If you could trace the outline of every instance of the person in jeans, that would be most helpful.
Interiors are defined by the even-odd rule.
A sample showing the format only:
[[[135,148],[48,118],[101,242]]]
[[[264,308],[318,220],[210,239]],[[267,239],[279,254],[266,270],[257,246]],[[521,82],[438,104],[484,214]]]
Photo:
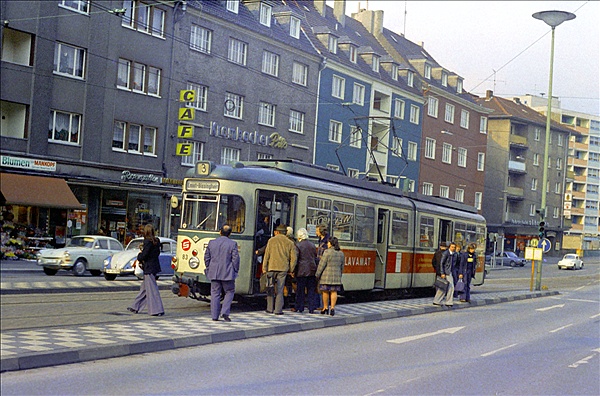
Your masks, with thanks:
[[[275,287],[267,292],[267,313],[273,313],[277,315],[283,315],[285,281],[287,274],[295,270],[297,259],[295,244],[286,236],[287,230],[286,226],[281,224],[275,229],[274,236],[267,242],[263,260],[263,272],[269,277],[273,279]]]
[[[471,280],[475,275],[477,264],[476,244],[472,243],[467,246],[467,251],[462,253],[460,258],[459,269],[458,273],[459,279],[463,279],[464,285],[464,291],[460,295],[460,302],[470,302],[470,286]]]
[[[164,315],[164,310],[157,283],[156,282],[156,276],[160,271],[160,266],[159,257],[161,248],[159,238],[156,237],[154,227],[150,224],[144,225],[143,233],[144,237],[142,250],[137,257],[138,265],[142,265],[144,276],[140,291],[134,300],[133,304],[126,309],[131,312],[136,314],[147,305],[148,307],[148,313],[153,316],[160,316]]]

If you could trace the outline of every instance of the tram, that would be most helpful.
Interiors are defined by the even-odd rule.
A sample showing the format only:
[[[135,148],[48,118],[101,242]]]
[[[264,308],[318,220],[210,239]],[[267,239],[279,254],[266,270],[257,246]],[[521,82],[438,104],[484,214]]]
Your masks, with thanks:
[[[255,251],[265,244],[278,224],[284,224],[295,229],[306,228],[311,241],[317,242],[316,227],[322,224],[327,226],[330,235],[337,237],[346,259],[342,278],[344,293],[357,292],[409,292],[415,289],[432,288],[436,277],[431,262],[440,241],[453,241],[466,248],[469,243],[476,243],[479,260],[473,285],[481,285],[484,281],[484,253],[486,230],[485,219],[472,207],[445,199],[404,192],[397,188],[372,181],[351,178],[340,172],[293,160],[260,160],[251,162],[238,162],[228,166],[205,161],[198,162],[188,173],[184,181],[181,202],[174,199],[173,205],[181,205],[181,221],[177,239],[177,251],[172,263],[174,270],[172,291],[176,295],[206,301],[210,300],[210,281],[205,277],[204,252],[209,241],[219,236],[219,229],[225,223],[232,227],[230,238],[237,242],[240,255],[240,268],[236,284],[236,296],[244,297],[261,295],[259,281],[262,268]]]

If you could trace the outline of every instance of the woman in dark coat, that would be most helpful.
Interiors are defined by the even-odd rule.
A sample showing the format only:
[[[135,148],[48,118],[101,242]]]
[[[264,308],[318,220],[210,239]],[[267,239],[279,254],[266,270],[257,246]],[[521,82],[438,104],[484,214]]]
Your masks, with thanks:
[[[147,303],[148,307],[148,313],[153,316],[160,316],[164,315],[164,310],[158,287],[156,281],[156,276],[160,271],[160,264],[159,260],[160,250],[160,241],[155,235],[154,227],[148,223],[144,228],[144,239],[142,251],[137,256],[138,265],[141,264],[144,272],[144,278],[139,292],[132,305],[127,309],[131,312],[138,313]]]
[[[320,283],[319,288],[323,295],[323,308],[320,314],[325,314],[329,313],[333,317],[335,313],[335,307],[337,300],[337,292],[342,290],[342,283],[341,279],[345,260],[343,252],[340,249],[337,237],[330,237],[328,243],[328,249],[325,250],[317,268],[316,276]]]

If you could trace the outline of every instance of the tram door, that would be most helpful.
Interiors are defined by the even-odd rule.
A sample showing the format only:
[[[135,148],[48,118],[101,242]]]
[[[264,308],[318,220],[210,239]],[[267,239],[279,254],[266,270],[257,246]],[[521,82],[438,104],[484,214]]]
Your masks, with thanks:
[[[389,222],[390,212],[386,209],[379,209],[378,214],[377,233],[376,252],[377,254],[375,268],[375,281],[374,288],[385,288],[386,265],[388,250],[388,244]]]
[[[448,220],[440,219],[439,222],[439,226],[438,245],[435,245],[436,249],[440,242],[451,242],[453,233],[452,232],[452,221]]]

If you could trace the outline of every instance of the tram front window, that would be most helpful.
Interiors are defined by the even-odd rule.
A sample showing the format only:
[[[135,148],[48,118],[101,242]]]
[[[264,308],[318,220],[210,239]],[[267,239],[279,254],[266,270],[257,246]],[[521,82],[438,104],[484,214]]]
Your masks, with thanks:
[[[232,195],[214,195],[184,194],[183,211],[181,215],[182,221],[181,227],[184,229],[207,231],[218,231],[225,224],[231,225],[233,233],[239,233],[243,231],[245,220],[245,202],[241,197]]]

